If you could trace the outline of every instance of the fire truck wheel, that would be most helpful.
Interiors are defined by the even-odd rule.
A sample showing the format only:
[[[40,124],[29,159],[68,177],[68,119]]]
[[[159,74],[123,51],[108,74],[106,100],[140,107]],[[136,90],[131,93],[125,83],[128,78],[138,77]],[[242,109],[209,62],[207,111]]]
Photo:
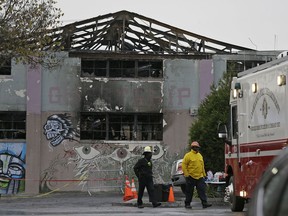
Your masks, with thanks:
[[[235,195],[235,188],[233,180],[233,176],[231,176],[229,182],[228,189],[229,187],[229,199],[230,197],[231,210],[234,212],[239,212],[243,211],[244,207],[245,201],[242,197],[238,196]]]

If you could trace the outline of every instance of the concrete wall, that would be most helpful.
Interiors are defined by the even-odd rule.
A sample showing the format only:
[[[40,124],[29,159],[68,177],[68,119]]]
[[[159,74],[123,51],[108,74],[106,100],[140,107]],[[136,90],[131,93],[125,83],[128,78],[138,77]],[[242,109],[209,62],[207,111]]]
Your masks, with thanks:
[[[170,152],[178,153],[182,157],[188,145],[189,139],[188,134],[192,123],[197,116],[197,112],[199,105],[209,92],[210,90],[210,86],[213,82],[214,79],[212,69],[212,60],[164,60],[164,67],[164,116],[165,123],[164,132],[164,142],[168,147]]]
[[[26,80],[27,66],[23,65],[15,64],[15,62],[12,62],[11,76],[0,76],[0,110],[3,111],[7,111],[11,110],[16,111],[25,111],[26,109]]]
[[[154,149],[154,165],[155,183],[161,183],[170,181],[170,171],[173,160],[181,158],[184,154],[189,140],[188,135],[191,124],[197,116],[197,110],[201,102],[210,91],[210,85],[222,76],[223,71],[215,72],[213,68],[213,60],[164,60],[164,77],[155,79],[111,79],[87,78],[81,77],[81,58],[69,58],[67,53],[58,53],[59,64],[56,68],[50,69],[38,66],[33,68],[28,66],[12,64],[12,76],[0,77],[0,111],[27,111],[26,126],[27,134],[26,140],[0,140],[0,149],[7,149],[8,144],[14,151],[27,175],[23,175],[25,186],[24,188],[22,178],[16,192],[23,191],[34,194],[56,190],[82,190],[90,192],[97,190],[121,189],[125,175],[134,176],[133,167],[136,162],[142,155],[143,146],[152,145]],[[119,106],[123,107],[123,112],[163,113],[163,141],[138,141],[116,140],[111,141],[95,140],[84,141],[79,138],[80,111],[116,110]],[[1,193],[12,193],[10,189]],[[18,154],[21,149],[22,154]]]

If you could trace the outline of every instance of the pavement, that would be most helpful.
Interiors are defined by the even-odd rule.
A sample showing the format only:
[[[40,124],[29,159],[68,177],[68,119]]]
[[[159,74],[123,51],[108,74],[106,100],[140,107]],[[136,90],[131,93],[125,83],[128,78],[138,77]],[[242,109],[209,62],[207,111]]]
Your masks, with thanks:
[[[161,202],[161,207],[170,208],[174,208],[183,207],[184,209],[184,202],[185,198],[180,198],[182,199],[178,199],[173,202]],[[128,206],[132,206],[136,207],[137,205],[137,199],[133,199],[128,201],[122,202],[118,202],[111,204],[113,205]],[[210,203],[214,206],[227,206],[228,204],[221,201],[220,199],[216,198],[211,198],[210,200],[209,198],[209,203]],[[198,198],[194,198],[192,203],[191,204],[192,207],[198,206],[196,207],[202,206],[201,202]],[[143,206],[146,207],[151,207],[152,205],[146,197],[144,197],[143,200]]]
[[[37,215],[46,216],[89,216],[93,215],[102,216],[106,215],[117,216],[121,215],[132,216],[140,214],[144,216],[159,215],[159,216],[176,215],[191,215],[191,211],[184,208],[184,201],[185,197],[183,193],[175,188],[174,194],[175,202],[161,202],[161,207],[153,208],[149,199],[146,190],[143,197],[144,209],[137,209],[137,199],[131,199],[127,201],[123,201],[123,193],[119,191],[97,191],[88,193],[87,191],[81,192],[61,192],[57,191],[35,195],[22,194],[12,195],[2,195],[0,199],[0,215],[10,216],[29,215],[33,216]],[[203,209],[200,200],[194,197],[192,204],[193,215],[198,216],[206,215],[233,216],[226,203],[223,202],[221,198],[209,198],[208,201],[213,204],[212,208]]]
[[[0,208],[4,205],[12,202],[25,208],[26,204],[33,203],[33,205],[49,207],[61,203],[61,205],[66,206],[80,205],[83,206],[96,206],[94,205],[108,206],[112,204],[112,206],[137,206],[137,199],[135,198],[127,201],[123,201],[124,196],[122,192],[116,191],[102,191],[89,193],[87,192],[60,192],[58,191],[36,195],[19,194],[15,195],[2,195],[0,199]],[[174,208],[179,207],[184,207],[185,196],[178,187],[174,187],[173,191],[174,197],[174,202],[160,201],[162,207]],[[215,206],[227,206],[228,204],[223,201],[223,198],[208,198],[208,202],[212,203],[214,207]],[[145,190],[143,198],[143,205],[149,207],[153,206],[149,200],[147,192]],[[197,198],[193,198],[192,206],[201,206],[201,201]]]

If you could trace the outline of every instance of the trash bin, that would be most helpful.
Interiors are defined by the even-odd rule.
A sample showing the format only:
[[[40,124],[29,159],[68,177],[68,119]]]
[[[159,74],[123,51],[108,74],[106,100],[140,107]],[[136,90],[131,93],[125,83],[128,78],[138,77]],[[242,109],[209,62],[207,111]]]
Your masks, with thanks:
[[[167,202],[169,197],[169,195],[171,184],[163,184],[162,187],[162,202]]]
[[[154,184],[154,193],[155,201],[158,202],[166,202],[168,201],[169,195],[171,184]]]
[[[162,184],[154,184],[154,197],[156,202],[162,202]]]

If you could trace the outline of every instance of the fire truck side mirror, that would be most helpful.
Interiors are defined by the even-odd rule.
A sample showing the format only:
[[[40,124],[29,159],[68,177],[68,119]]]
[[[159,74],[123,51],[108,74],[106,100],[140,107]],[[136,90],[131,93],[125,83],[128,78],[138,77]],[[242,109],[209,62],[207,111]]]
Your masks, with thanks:
[[[227,144],[231,145],[231,141],[228,140],[228,133],[227,126],[225,124],[221,123],[219,123],[217,128],[218,134],[218,138],[223,139],[224,139]]]

